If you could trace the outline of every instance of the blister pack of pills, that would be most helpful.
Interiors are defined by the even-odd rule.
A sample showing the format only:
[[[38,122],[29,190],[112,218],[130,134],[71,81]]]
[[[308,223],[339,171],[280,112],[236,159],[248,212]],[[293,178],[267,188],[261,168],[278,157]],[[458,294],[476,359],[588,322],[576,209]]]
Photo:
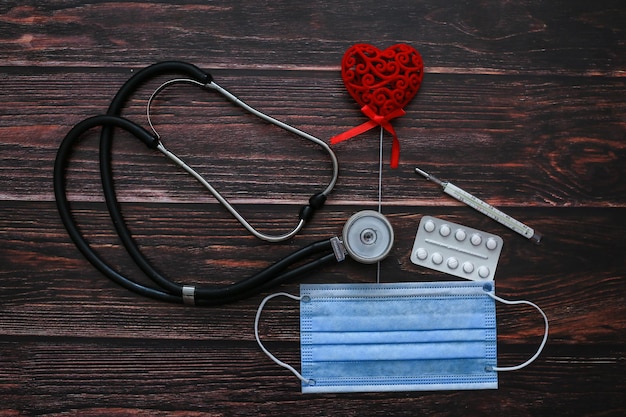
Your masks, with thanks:
[[[466,279],[477,281],[483,281],[494,280],[496,269],[503,244],[503,240],[499,236],[465,226],[429,216],[424,216],[420,222],[411,255],[411,261],[415,264]]]

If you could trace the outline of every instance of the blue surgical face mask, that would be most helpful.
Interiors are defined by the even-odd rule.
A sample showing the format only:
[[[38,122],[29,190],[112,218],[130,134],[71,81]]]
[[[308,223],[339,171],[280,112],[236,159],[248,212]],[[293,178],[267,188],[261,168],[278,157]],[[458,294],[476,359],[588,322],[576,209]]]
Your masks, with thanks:
[[[289,369],[302,380],[302,393],[474,389],[496,389],[498,385],[498,371],[521,369],[537,358],[547,339],[547,318],[536,305],[526,301],[506,301],[494,295],[494,282],[454,282],[403,283],[391,284],[346,284],[302,285],[299,297],[284,293],[274,294],[266,298],[260,305],[255,324],[255,332],[259,345],[276,363]],[[510,304],[528,304],[537,308],[544,317],[546,328],[543,342],[535,356],[519,366],[505,368],[497,367],[497,349],[495,300]],[[300,301],[301,373],[277,359],[265,349],[258,336],[258,323],[263,306],[270,299],[281,294]]]

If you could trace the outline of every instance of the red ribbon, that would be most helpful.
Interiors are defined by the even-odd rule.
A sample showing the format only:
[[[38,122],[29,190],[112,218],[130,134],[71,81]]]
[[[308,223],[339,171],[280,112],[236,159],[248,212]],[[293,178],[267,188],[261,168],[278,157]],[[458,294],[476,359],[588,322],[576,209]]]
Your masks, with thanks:
[[[361,110],[370,120],[336,136],[331,139],[331,144],[336,144],[351,138],[367,131],[377,126],[380,126],[392,135],[392,146],[390,166],[393,168],[397,168],[399,163],[400,145],[397,135],[389,120],[400,117],[406,114],[404,110],[400,108],[384,116],[377,115],[368,105],[364,105]]]

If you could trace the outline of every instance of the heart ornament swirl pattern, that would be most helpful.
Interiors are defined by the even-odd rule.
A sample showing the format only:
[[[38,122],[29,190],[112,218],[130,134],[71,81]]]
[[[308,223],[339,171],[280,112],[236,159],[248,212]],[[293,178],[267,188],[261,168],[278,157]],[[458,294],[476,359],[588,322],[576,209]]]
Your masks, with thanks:
[[[389,120],[405,115],[404,108],[416,95],[421,85],[424,73],[422,57],[417,50],[407,44],[396,44],[382,51],[370,44],[356,44],[349,48],[342,59],[341,72],[342,78],[349,93],[361,107],[361,111],[371,120],[330,139],[332,145],[351,138],[372,128],[381,126],[393,136],[391,164],[393,168],[398,167],[399,157],[399,140]]]

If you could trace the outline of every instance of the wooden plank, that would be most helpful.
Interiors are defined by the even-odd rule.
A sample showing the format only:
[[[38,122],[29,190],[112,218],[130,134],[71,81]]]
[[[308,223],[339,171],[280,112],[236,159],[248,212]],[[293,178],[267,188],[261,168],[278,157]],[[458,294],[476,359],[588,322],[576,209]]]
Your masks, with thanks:
[[[0,7],[0,415],[90,416],[373,415],[624,415],[626,323],[624,243],[626,198],[625,132],[626,10],[619,0],[552,2],[459,2],[439,0],[381,2],[196,2],[8,1]],[[104,112],[117,88],[139,68],[163,59],[182,59],[208,69],[222,85],[261,110],[325,139],[365,121],[340,81],[339,64],[345,49],[358,41],[383,47],[404,41],[420,49],[426,64],[424,85],[404,117],[392,121],[402,142],[402,167],[383,170],[383,210],[395,228],[396,242],[389,258],[381,264],[382,281],[432,281],[452,278],[411,264],[409,256],[420,217],[429,214],[501,235],[505,242],[496,278],[497,294],[508,299],[528,299],[542,306],[551,321],[550,338],[542,356],[525,370],[501,374],[499,390],[303,396],[296,378],[269,360],[256,345],[251,326],[262,295],[219,308],[194,308],[149,301],[110,282],[84,260],[61,226],[53,201],[51,177],[56,148],[71,126],[86,117]],[[186,283],[221,284],[232,282],[311,242],[340,233],[346,219],[357,210],[377,207],[378,130],[334,147],[341,164],[340,182],[326,205],[294,240],[271,246],[251,238],[216,202],[181,172],[121,133],[115,144],[115,178],[126,217],[138,243],[161,271]],[[328,159],[318,150],[245,115],[216,96],[188,87],[167,89],[155,104],[154,119],[168,146],[197,167],[261,229],[273,231],[291,228],[301,205],[328,180]],[[126,275],[142,277],[115,237],[100,194],[95,131],[78,148],[71,163],[70,196],[80,226],[101,255]],[[497,305],[499,365],[519,364],[532,354],[541,338],[542,320],[532,308]],[[469,190],[545,234],[539,247],[441,193],[440,189],[413,174],[416,165]],[[267,305],[261,323],[261,337],[282,360],[300,366],[298,303],[277,299]],[[375,267],[347,261],[282,285],[280,289],[297,294],[299,282],[375,282]],[[129,102],[125,115],[145,125],[145,101],[159,79]],[[390,157],[387,136],[384,158]]]
[[[0,349],[18,358],[8,366],[19,366],[22,383],[11,386],[0,385],[6,410],[38,415],[152,415],[197,413],[201,415],[266,415],[280,413],[294,415],[306,409],[307,413],[353,415],[388,413],[401,415],[428,414],[450,414],[450,404],[463,404],[463,413],[495,415],[523,407],[524,415],[548,414],[555,409],[592,415],[604,413],[617,416],[624,405],[620,389],[624,366],[610,347],[597,346],[593,351],[567,348],[549,348],[542,360],[526,370],[500,376],[500,388],[495,391],[453,391],[398,393],[305,395],[300,393],[299,381],[285,370],[276,366],[260,352],[253,342],[232,344],[216,341],[165,341],[109,339],[69,339],[45,340],[38,339],[1,342]],[[299,360],[298,346],[294,343],[276,345],[269,343],[270,348],[288,362],[297,364]],[[601,376],[606,382],[605,390],[588,382]],[[505,356],[505,361],[518,362],[525,354],[515,353]]]
[[[107,337],[212,340],[252,340],[252,314],[262,297],[214,309],[193,309],[146,300],[115,285],[90,266],[70,242],[59,222],[52,203],[4,203],[0,230],[5,230],[0,252],[1,278],[4,290],[0,294],[0,328],[5,336],[71,337],[82,333],[101,338]],[[444,280],[452,278],[414,265],[409,260],[418,222],[422,215],[433,215],[501,235],[505,241],[496,278],[498,293],[505,298],[527,298],[541,305],[552,320],[551,340],[557,344],[596,343],[611,344],[623,336],[625,309],[623,301],[625,266],[623,260],[623,235],[626,231],[623,209],[512,209],[511,214],[533,225],[545,235],[544,244],[537,246],[468,208],[394,207],[385,209],[395,229],[396,242],[389,258],[382,263],[381,275],[383,282]],[[229,216],[213,206],[205,207],[192,204],[127,204],[125,212],[136,239],[158,270],[180,282],[197,285],[222,285],[249,276],[278,259],[309,243],[340,233],[344,223],[357,207],[325,208],[302,234],[290,242],[272,246],[250,238]],[[76,207],[77,217],[85,234],[106,260],[133,278],[141,280],[142,276],[119,245],[111,229],[102,204],[84,203]],[[526,336],[534,338],[541,333],[541,319],[532,309],[498,306],[501,340],[515,344]],[[329,267],[283,286],[281,290],[297,293],[299,282],[375,282],[375,268],[350,261]],[[289,207],[257,207],[267,221],[259,224],[269,228]],[[286,340],[297,341],[297,304],[283,303],[293,329]],[[278,327],[285,318],[280,315],[267,321]]]
[[[624,206],[626,202],[626,175],[623,115],[626,111],[623,95],[626,89],[623,79],[543,77],[534,78],[427,74],[422,90],[408,109],[408,115],[393,122],[402,142],[401,167],[393,171],[385,164],[384,199],[391,204],[457,204],[442,195],[438,188],[415,176],[412,168],[417,165],[476,194],[496,205],[561,206]],[[154,119],[165,144],[204,174],[228,198],[247,203],[265,200],[299,203],[324,187],[330,176],[329,158],[318,148],[263,122],[215,96],[194,88],[183,86],[167,90],[154,107]],[[116,88],[123,83],[123,74],[91,73],[81,70],[57,79],[58,74],[45,70],[35,76],[17,76],[14,84],[7,85],[2,100],[7,108],[24,109],[29,118],[18,118],[13,110],[1,116],[0,187],[3,199],[53,199],[49,179],[57,145],[73,124],[89,116],[103,113]],[[260,75],[246,70],[236,74],[216,73],[216,79],[252,105],[325,140],[363,122],[364,118],[341,84],[339,75],[316,72],[271,72]],[[121,134],[114,148],[117,187],[122,201],[214,201],[198,184],[155,152]],[[378,129],[333,147],[341,163],[340,180],[328,204],[376,200]],[[97,130],[87,135],[73,159],[74,199],[101,199],[97,161]],[[125,114],[145,126],[145,102],[158,81],[142,90]],[[37,98],[43,88],[47,97],[43,111]],[[68,99],[68,90],[83,98],[80,103]],[[385,163],[390,150],[389,137],[385,139]],[[21,86],[36,83],[24,92]]]
[[[357,42],[371,42],[382,48],[398,42],[414,44],[427,57],[426,65],[439,71],[518,74],[526,72],[617,75],[626,69],[623,22],[626,18],[621,2],[617,0],[601,0],[591,5],[583,0],[547,4],[538,0],[521,3],[502,2],[494,0],[464,4],[453,1],[430,0],[417,3],[405,0],[383,5],[371,0],[349,5],[328,1],[308,3],[213,2],[207,5],[184,1],[173,3],[131,2],[122,5],[101,0],[87,3],[76,0],[67,0],[48,4],[8,1],[0,10],[0,26],[3,39],[0,54],[6,64],[22,66],[123,66],[149,63],[161,59],[180,57],[210,67],[235,68],[300,67],[337,68],[345,49]]]

